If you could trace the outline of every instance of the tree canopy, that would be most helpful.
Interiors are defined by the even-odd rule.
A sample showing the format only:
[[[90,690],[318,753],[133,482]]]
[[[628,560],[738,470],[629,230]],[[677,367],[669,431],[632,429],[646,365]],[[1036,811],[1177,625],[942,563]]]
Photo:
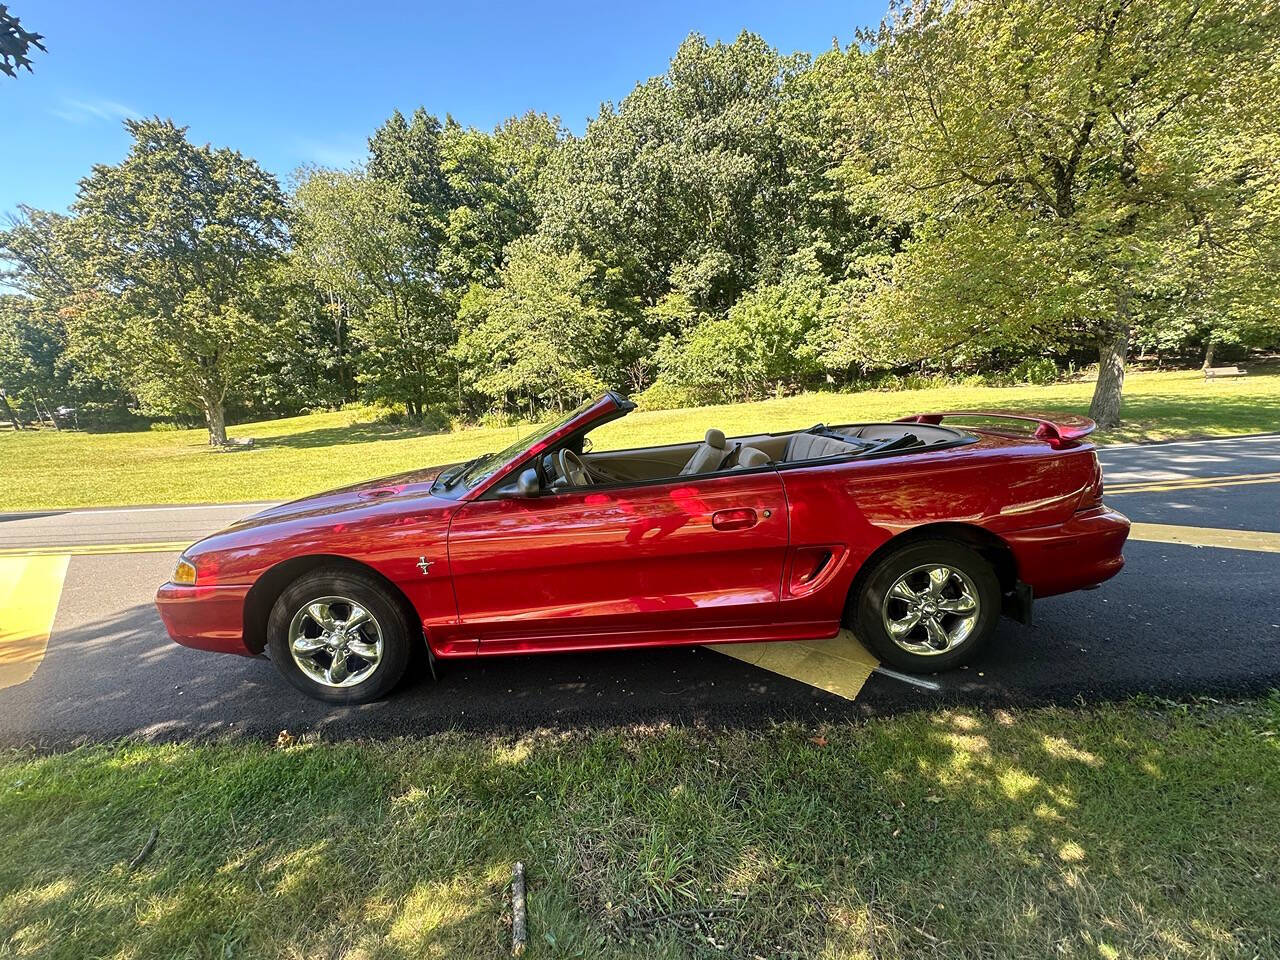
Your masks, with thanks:
[[[435,423],[482,417],[538,417],[608,385],[637,393],[650,405],[722,402],[912,374],[1006,378],[1097,365],[1092,415],[1106,427],[1121,418],[1124,374],[1132,353],[1206,362],[1280,344],[1280,143],[1275,106],[1280,89],[1280,19],[1271,0],[904,0],[850,46],[788,55],[748,32],[727,43],[689,35],[664,71],[598,111],[578,136],[547,115],[530,111],[487,130],[463,126],[445,113],[395,111],[369,136],[367,160],[348,169],[303,168],[288,195],[253,161],[229,149],[196,145],[170,120],[129,121],[134,146],[122,163],[93,168],[68,216],[23,208],[0,238],[12,295],[0,299],[0,384],[29,420],[60,404],[118,406],[149,415],[202,416],[220,443],[226,416],[365,400]]]
[[[1275,35],[1274,15],[1252,0],[1045,2],[1041,0],[982,0],[966,4],[921,0],[893,7],[879,30],[867,33],[869,78],[846,107],[863,127],[877,198],[921,227],[871,301],[883,330],[899,332],[905,357],[1033,343],[1095,342],[1100,376],[1091,412],[1104,427],[1118,422],[1125,357],[1135,330],[1149,310],[1163,308],[1152,295],[1177,248],[1251,199],[1232,177],[1231,165],[1214,162],[1224,148],[1234,152],[1275,123],[1273,112],[1255,113],[1238,101],[1275,93],[1257,72]],[[1249,265],[1219,259],[1214,272],[1231,272]]]
[[[96,363],[104,379],[121,378],[149,408],[170,411],[197,407],[205,416],[211,445],[226,443],[225,401],[279,333],[275,318],[263,308],[271,268],[283,254],[285,201],[276,180],[238,152],[191,145],[184,128],[159,120],[125,121],[135,143],[121,165],[98,165],[81,184],[70,233],[76,262],[75,284],[82,292],[68,315],[70,335],[81,355]]]

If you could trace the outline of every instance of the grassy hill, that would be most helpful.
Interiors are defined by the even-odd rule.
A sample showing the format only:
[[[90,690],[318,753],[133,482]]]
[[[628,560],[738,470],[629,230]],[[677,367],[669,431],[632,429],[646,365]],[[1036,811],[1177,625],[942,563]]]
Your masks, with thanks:
[[[101,434],[44,431],[0,434],[0,511],[133,504],[222,502],[292,498],[354,481],[433,464],[453,462],[505,446],[530,427],[481,428],[435,433],[413,428],[367,422],[367,411],[350,410],[235,426],[231,436],[256,438],[253,450],[211,451],[204,430]],[[1086,412],[1093,387],[1091,382],[1003,388],[951,387],[899,392],[812,393],[748,404],[664,411],[639,411],[595,434],[598,449],[692,440],[714,425],[729,434],[801,428],[822,421],[833,423],[886,419],[929,410],[977,408]],[[1266,431],[1280,425],[1280,373],[1205,382],[1197,371],[1132,374],[1126,386],[1125,426],[1098,437],[1101,443]]]

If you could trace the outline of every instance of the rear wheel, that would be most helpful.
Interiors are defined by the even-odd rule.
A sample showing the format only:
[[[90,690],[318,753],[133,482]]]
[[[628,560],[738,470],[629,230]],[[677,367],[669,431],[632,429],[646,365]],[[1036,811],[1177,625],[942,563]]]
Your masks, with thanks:
[[[1000,583],[990,564],[973,549],[950,540],[930,540],[910,544],[880,560],[867,577],[854,603],[853,621],[856,635],[884,662],[910,672],[934,672],[953,668],[971,660],[992,635],[1000,614]]]
[[[268,645],[273,663],[284,677],[308,695],[331,703],[352,704],[370,702],[388,693],[403,675],[410,655],[410,627],[403,608],[395,596],[374,578],[341,568],[322,568],[301,577],[286,588],[274,604],[268,622]]]

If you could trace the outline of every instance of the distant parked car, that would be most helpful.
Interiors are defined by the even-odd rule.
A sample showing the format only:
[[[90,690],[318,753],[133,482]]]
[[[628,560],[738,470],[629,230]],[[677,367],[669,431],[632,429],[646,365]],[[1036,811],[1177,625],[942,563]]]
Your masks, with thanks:
[[[587,435],[635,408],[616,393],[608,393],[508,447],[447,468],[434,467],[332,491],[268,509],[188,548],[156,600],[167,628],[177,643],[208,650],[270,657],[288,680],[312,696],[335,703],[361,703],[387,694],[401,677],[415,644],[439,658],[665,645],[825,638],[845,624],[882,660],[903,670],[930,672],[956,667],[976,655],[1003,613],[1027,621],[1033,599],[1097,585],[1120,571],[1129,521],[1104,505],[1102,477],[1086,419],[997,413],[925,414],[890,423],[866,423],[728,438],[711,428],[702,441],[593,453]]]

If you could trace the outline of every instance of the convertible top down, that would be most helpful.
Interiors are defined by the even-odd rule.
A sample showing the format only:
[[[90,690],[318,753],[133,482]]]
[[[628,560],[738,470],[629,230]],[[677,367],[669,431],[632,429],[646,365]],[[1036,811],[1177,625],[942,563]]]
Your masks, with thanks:
[[[1119,572],[1129,521],[1103,504],[1101,472],[1085,418],[994,412],[925,413],[890,423],[859,423],[729,437],[712,426],[700,441],[620,450],[593,450],[590,433],[635,408],[617,393],[607,393],[504,449],[468,461],[363,483],[270,508],[191,546],[156,599],[167,628],[177,643],[249,656],[266,652],[292,684],[330,702],[362,702],[385,695],[399,681],[415,644],[440,658],[657,645],[823,638],[847,625],[879,658],[905,670],[931,672],[955,667],[976,655],[1002,613],[1027,622],[1033,599],[1097,585]]]

